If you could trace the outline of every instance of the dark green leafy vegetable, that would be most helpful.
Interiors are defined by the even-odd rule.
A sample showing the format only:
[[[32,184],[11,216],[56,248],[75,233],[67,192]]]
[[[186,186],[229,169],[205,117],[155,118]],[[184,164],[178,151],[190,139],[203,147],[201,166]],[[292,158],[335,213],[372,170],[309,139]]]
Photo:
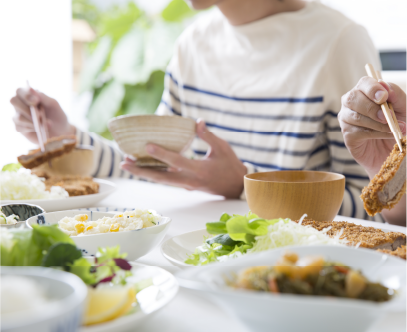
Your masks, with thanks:
[[[82,253],[81,250],[76,248],[76,246],[68,243],[55,243],[49,248],[47,252],[44,256],[42,260],[42,266],[48,267],[59,266],[67,266],[70,264],[74,263],[74,261],[82,257]]]

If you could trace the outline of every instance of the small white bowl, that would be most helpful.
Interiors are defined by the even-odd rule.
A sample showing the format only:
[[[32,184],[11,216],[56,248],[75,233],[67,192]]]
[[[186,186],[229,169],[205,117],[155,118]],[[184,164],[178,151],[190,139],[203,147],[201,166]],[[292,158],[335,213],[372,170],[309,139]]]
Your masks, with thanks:
[[[87,287],[80,278],[73,274],[49,268],[39,267],[1,267],[1,276],[16,276],[25,277],[33,280],[37,283],[44,289],[45,295],[51,302],[43,304],[43,307],[2,315],[1,320],[1,331],[8,332],[53,332],[57,331],[66,332],[75,332],[81,324],[87,293]],[[7,303],[2,303],[2,305],[7,305]]]
[[[120,245],[120,252],[129,254],[125,257],[129,260],[135,260],[145,255],[159,245],[167,232],[172,219],[165,217],[161,217],[158,225],[142,229],[122,232],[97,234],[78,236],[71,236],[75,243],[86,255],[95,255],[98,249],[102,247],[110,247]],[[116,214],[113,212],[101,212],[78,210],[68,210],[48,213],[44,213],[28,219],[26,223],[29,228],[32,228],[32,225],[45,225],[56,224],[65,217],[73,217],[79,214],[88,214],[88,220],[97,220],[107,216],[112,217]]]
[[[185,269],[176,275],[180,286],[196,291],[203,296],[208,296],[233,315],[253,331],[260,332],[272,331],[287,332],[295,331],[332,332],[355,331],[364,332],[387,312],[406,312],[406,261],[367,249],[358,249],[347,247],[327,246],[295,246],[267,251],[257,254],[249,255],[222,263],[215,263],[206,267],[190,268]],[[361,300],[330,297],[286,294],[277,294],[246,290],[238,290],[227,286],[225,278],[230,279],[241,270],[247,267],[264,265],[273,266],[283,253],[288,250],[296,253],[301,257],[312,255],[322,255],[325,259],[342,263],[361,271],[370,281],[382,282],[385,286],[396,290],[396,295],[389,302],[379,303]]]

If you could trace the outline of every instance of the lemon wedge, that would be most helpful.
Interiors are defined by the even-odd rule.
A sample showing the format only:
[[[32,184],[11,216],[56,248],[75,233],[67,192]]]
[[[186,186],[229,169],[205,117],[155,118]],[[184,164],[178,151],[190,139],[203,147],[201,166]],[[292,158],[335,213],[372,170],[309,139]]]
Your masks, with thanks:
[[[96,288],[89,288],[88,293],[88,302],[84,317],[84,325],[97,324],[118,318],[128,312],[135,300],[135,292],[133,288],[118,286],[100,286]]]

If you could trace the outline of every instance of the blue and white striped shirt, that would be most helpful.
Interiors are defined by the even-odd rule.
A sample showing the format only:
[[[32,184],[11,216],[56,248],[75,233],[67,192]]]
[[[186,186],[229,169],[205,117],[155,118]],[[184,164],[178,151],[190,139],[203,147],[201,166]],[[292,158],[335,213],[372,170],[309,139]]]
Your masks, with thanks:
[[[321,4],[312,2],[300,11],[274,15],[249,24],[235,27],[230,25],[220,12],[216,11],[196,22],[186,30],[179,39],[165,78],[165,90],[157,114],[189,117],[193,119],[203,118],[209,129],[229,143],[239,158],[245,163],[249,172],[283,170],[316,170],[337,172],[346,176],[346,190],[340,214],[363,219],[367,217],[359,197],[361,190],[369,180],[363,168],[356,163],[345,147],[337,118],[341,105],[340,97],[353,87],[364,74],[364,64],[371,63],[378,69],[380,65],[376,51],[365,29],[351,21],[339,13]],[[118,168],[123,156],[111,143],[94,134],[78,133],[85,144],[97,145],[97,167],[94,176],[131,176]],[[204,156],[209,146],[197,138],[192,145],[192,152],[196,158]]]

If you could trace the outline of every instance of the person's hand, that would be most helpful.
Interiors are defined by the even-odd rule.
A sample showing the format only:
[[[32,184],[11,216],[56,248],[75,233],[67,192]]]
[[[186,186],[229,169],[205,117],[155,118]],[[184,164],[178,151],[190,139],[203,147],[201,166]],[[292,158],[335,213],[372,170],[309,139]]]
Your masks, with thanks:
[[[243,163],[239,160],[228,143],[207,130],[205,123],[201,120],[197,120],[197,135],[204,141],[209,144],[210,148],[204,159],[200,160],[192,160],[184,157],[177,153],[171,152],[153,144],[148,144],[146,148],[148,153],[154,158],[164,162],[171,167],[166,171],[159,171],[146,168],[137,167],[132,159],[127,157],[121,165],[122,169],[126,170],[142,178],[146,178],[155,182],[182,187],[189,190],[199,190],[213,194],[222,195],[228,198],[238,198],[243,190],[243,177],[247,174],[247,170]]]
[[[404,136],[406,135],[406,95],[401,88],[394,84],[382,81],[378,82],[374,79],[369,77],[363,77],[354,88],[342,97],[342,108],[338,115],[339,122],[343,133],[345,144],[354,158],[366,171],[371,179],[377,173],[387,157],[389,156],[395,144],[394,137],[388,125],[380,106],[386,100],[392,103],[401,130]]]
[[[47,127],[50,138],[55,136],[68,135],[75,135],[76,129],[74,126],[70,125],[64,112],[57,101],[40,92],[36,91],[31,88],[18,88],[15,96],[11,98],[10,103],[14,106],[16,113],[13,118],[15,125],[17,131],[22,133],[27,139],[34,143],[38,144],[38,142],[31,116],[30,106],[42,107],[44,109],[47,120]]]

